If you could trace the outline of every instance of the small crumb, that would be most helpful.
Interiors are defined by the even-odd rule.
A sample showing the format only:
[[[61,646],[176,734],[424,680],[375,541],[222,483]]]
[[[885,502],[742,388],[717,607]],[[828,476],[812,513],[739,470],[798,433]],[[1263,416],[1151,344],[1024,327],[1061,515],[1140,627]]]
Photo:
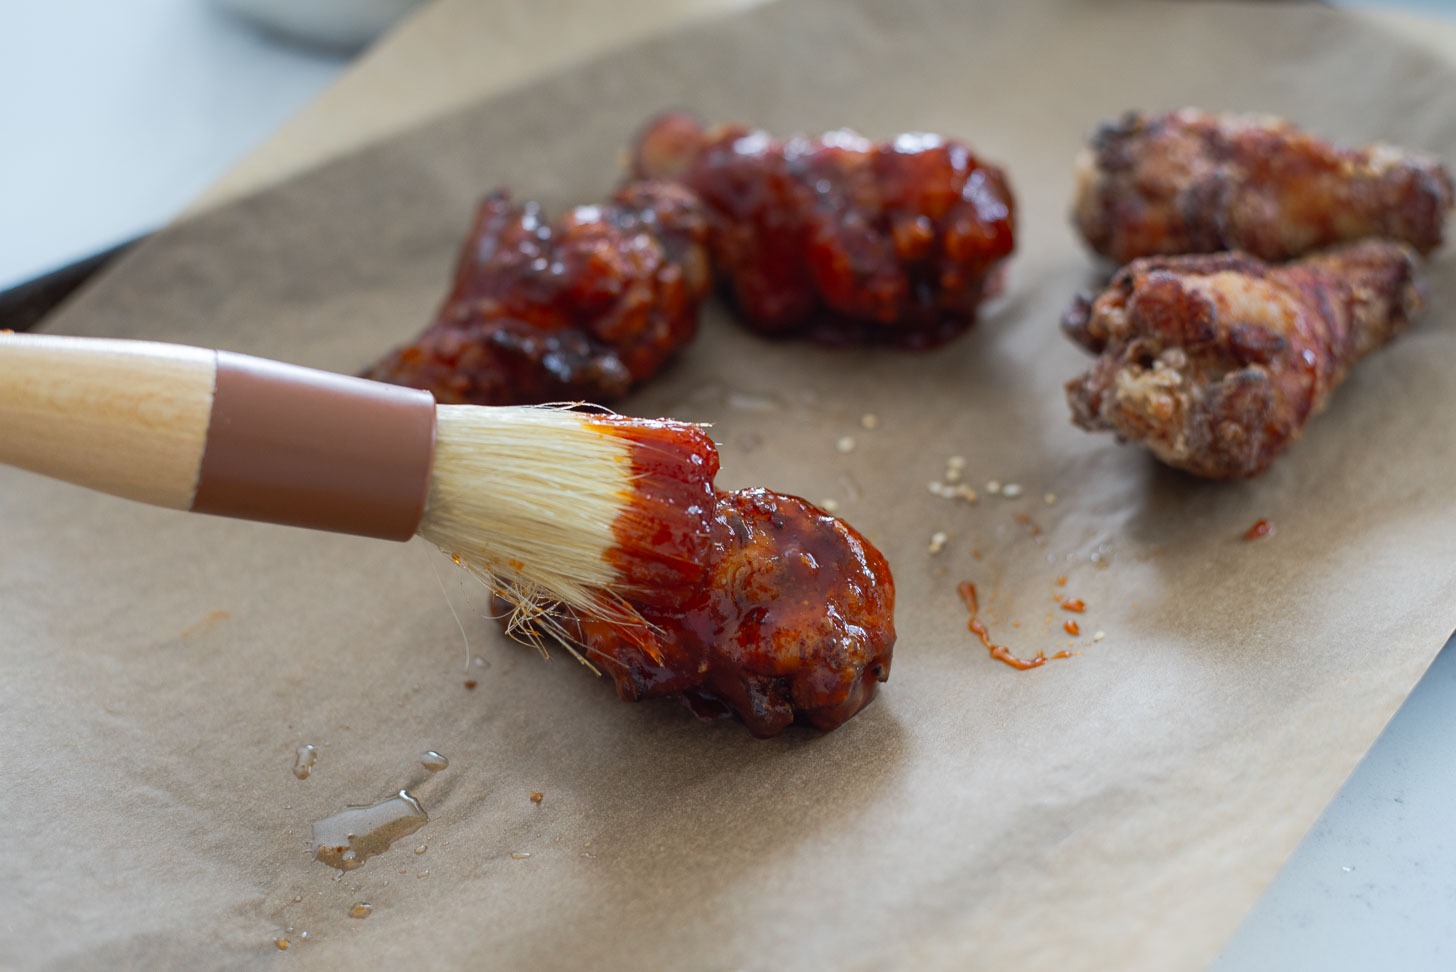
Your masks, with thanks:
[[[422,844],[415,847],[414,852],[415,855],[422,855],[426,853],[428,849],[427,845]],[[403,869],[401,869],[401,873],[403,873]]]
[[[478,683],[475,679],[469,679],[464,681],[464,687],[469,690],[473,690],[477,687]]]
[[[366,902],[359,902],[352,905],[348,912],[349,917],[357,919],[363,919],[369,917],[372,913],[374,909],[372,905]]]
[[[1002,487],[1001,483],[996,480],[990,480],[985,485],[985,489],[988,494],[995,495],[999,495],[1001,491]]]
[[[512,859],[521,860],[529,858],[532,855],[528,852],[514,852],[510,855]]]
[[[1004,485],[1001,490],[1001,495],[1007,498],[1016,498],[1020,496],[1022,492],[1022,487],[1017,483],[1012,482]]]
[[[963,470],[966,464],[965,458],[959,455],[952,455],[947,460],[947,467],[958,470]]]
[[[1066,575],[1061,575],[1057,577],[1055,582],[1057,587],[1062,587],[1066,586],[1068,579]]]
[[[853,437],[845,435],[837,440],[836,445],[837,451],[846,454],[855,451],[856,443]]]
[[[540,791],[531,791],[529,798],[532,803],[539,804],[544,800],[544,793]]]
[[[931,555],[935,555],[941,552],[948,540],[947,534],[943,531],[937,531],[931,535],[928,547],[928,551]]]
[[[818,504],[825,511],[831,513],[837,512],[839,508],[839,504],[836,499],[826,498]]]
[[[1064,622],[1063,627],[1066,632],[1074,637],[1080,635],[1080,627],[1074,619],[1069,619]]]
[[[948,483],[954,483],[959,481],[962,474],[960,469],[948,465],[943,476]]]
[[[290,945],[289,941],[285,938],[277,938],[274,944],[278,950],[287,950]]]
[[[954,494],[968,503],[975,503],[979,497],[977,493],[970,485],[961,484],[954,490]]]
[[[1055,504],[1058,499],[1057,494],[1050,492],[1044,493],[1043,500],[1046,506],[1050,506]]]
[[[1092,638],[1094,642],[1099,642],[1105,638],[1105,632],[1101,630],[1097,630],[1093,635]]]
[[[867,413],[861,416],[860,424],[863,428],[868,430],[872,430],[877,428],[879,424],[879,417],[874,413]]]

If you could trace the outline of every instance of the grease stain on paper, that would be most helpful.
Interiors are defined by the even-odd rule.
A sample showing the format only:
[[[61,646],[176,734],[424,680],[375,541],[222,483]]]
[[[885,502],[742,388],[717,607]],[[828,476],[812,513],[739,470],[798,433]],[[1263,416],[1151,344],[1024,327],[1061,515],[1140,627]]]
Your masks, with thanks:
[[[315,859],[343,872],[362,866],[369,858],[386,850],[397,840],[417,831],[428,822],[428,815],[418,800],[404,789],[397,794],[376,804],[365,806],[350,806],[336,814],[313,823],[313,843]]]

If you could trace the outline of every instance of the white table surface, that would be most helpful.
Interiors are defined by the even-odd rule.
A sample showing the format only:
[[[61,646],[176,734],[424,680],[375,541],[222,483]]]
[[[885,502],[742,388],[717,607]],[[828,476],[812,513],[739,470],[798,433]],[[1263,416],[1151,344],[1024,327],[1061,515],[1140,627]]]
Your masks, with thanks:
[[[172,218],[349,67],[350,55],[284,44],[201,0],[47,0],[0,7],[0,127],[7,137],[0,155],[0,290],[148,232]],[[1456,706],[1456,650],[1450,643],[1257,905],[1213,967],[1220,972],[1257,970],[1456,969]],[[1456,18],[1456,0],[1343,0],[1342,6],[1402,10]]]

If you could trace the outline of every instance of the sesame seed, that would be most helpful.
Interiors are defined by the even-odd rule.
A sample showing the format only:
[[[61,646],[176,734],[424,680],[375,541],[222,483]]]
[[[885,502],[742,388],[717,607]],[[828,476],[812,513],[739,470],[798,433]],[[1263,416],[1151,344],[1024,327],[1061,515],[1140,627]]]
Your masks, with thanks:
[[[1017,483],[1007,483],[1002,487],[1001,494],[1007,498],[1016,498],[1020,496],[1022,492],[1022,487]]]
[[[834,513],[839,509],[839,504],[835,499],[827,498],[820,502],[820,506],[825,512]]]
[[[1057,501],[1058,498],[1056,494],[1052,492],[1046,492],[1043,498],[1045,504],[1049,506],[1054,505]]]
[[[879,424],[878,416],[874,413],[866,413],[861,418],[860,423],[863,428],[869,430],[877,428]]]
[[[1105,632],[1101,630],[1097,630],[1093,635],[1093,642],[1099,642],[1105,638]]]
[[[967,484],[962,484],[955,489],[954,494],[969,503],[975,503],[978,498],[977,492]]]
[[[998,495],[1001,491],[1002,487],[1000,482],[996,480],[990,480],[985,485],[986,492],[992,495]]]
[[[945,471],[944,478],[949,482],[957,482],[961,477],[961,468],[948,465]]]
[[[855,450],[856,444],[852,436],[843,436],[836,442],[836,449],[841,453],[849,453]]]
[[[937,531],[931,535],[928,547],[928,552],[932,555],[938,554],[944,547],[948,540],[947,534],[943,531]]]

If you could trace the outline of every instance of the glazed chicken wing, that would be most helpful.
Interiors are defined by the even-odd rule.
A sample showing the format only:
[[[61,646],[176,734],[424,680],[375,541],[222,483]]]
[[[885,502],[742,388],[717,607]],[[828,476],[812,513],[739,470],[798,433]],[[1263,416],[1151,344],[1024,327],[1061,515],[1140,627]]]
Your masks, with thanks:
[[[558,637],[614,679],[619,695],[626,701],[668,696],[679,696],[702,715],[735,713],[755,736],[770,737],[797,721],[822,730],[833,730],[869,703],[888,676],[894,641],[894,583],[883,555],[849,525],[798,498],[753,488],[734,492],[716,491],[704,580],[633,603],[640,621],[582,617],[560,607],[528,624],[538,636]]]
[[[1099,357],[1087,372],[1066,385],[1075,423],[1091,431],[1108,431],[1149,448],[1161,461],[1205,477],[1224,479],[1254,476],[1264,470],[1323,406],[1354,363],[1401,332],[1420,308],[1413,253],[1407,245],[1365,240],[1277,268],[1242,253],[1144,258],[1123,267],[1100,295],[1079,297],[1062,320],[1065,333]]]
[[[913,347],[933,346],[959,334],[973,323],[981,301],[999,290],[1003,264],[1014,247],[1014,201],[1003,171],[978,159],[965,144],[933,135],[911,134],[877,144],[847,130],[781,140],[739,125],[705,129],[691,114],[668,113],[651,122],[638,138],[631,163],[634,178],[676,179],[699,195],[708,210],[713,267],[746,325],[764,333],[808,336],[831,343],[874,341]]]
[[[1367,238],[1402,240],[1424,254],[1440,246],[1445,221],[1454,202],[1451,174],[1433,159],[1383,144],[1356,149],[1338,148],[1273,117],[1218,114],[1187,108],[1162,115],[1130,113],[1099,128],[1078,160],[1074,222],[1092,249],[1118,263],[1149,255],[1241,250],[1266,261],[1281,261],[1336,244]]]
[[[368,371],[368,378],[430,390],[441,403],[505,405],[577,400],[613,402],[658,371],[676,350],[696,334],[698,308],[710,285],[704,216],[696,199],[681,187],[663,183],[628,183],[606,205],[577,207],[554,224],[547,224],[537,203],[515,204],[504,190],[488,195],[461,252],[453,288],[432,324],[411,343],[394,351]]]

